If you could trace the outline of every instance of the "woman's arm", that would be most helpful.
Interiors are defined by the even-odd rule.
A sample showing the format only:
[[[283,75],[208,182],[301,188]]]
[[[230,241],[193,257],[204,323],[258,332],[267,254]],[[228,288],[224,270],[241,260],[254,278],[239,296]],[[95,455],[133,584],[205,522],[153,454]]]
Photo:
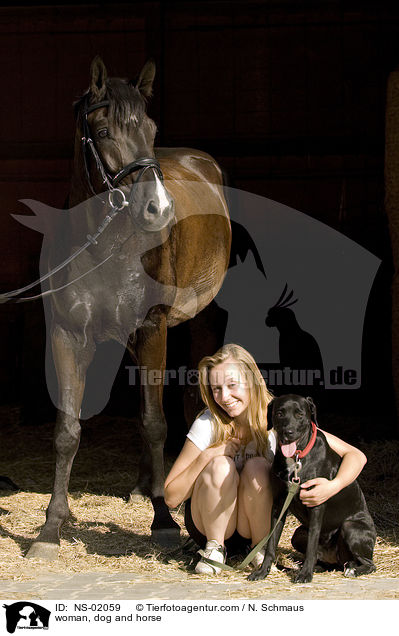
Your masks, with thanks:
[[[339,438],[324,431],[323,432],[329,445],[342,459],[338,472],[335,478],[331,480],[323,478],[316,478],[301,484],[301,489],[300,497],[303,504],[309,507],[313,507],[321,504],[354,481],[360,473],[367,461],[366,456],[358,449],[345,442]]]
[[[236,439],[232,439],[227,442],[215,447],[209,447],[202,451],[189,439],[186,439],[185,443],[180,453],[166,479],[164,488],[165,494],[165,501],[168,507],[174,508],[191,496],[192,490],[197,477],[211,460],[218,455],[225,455],[234,457],[240,445],[240,441]]]

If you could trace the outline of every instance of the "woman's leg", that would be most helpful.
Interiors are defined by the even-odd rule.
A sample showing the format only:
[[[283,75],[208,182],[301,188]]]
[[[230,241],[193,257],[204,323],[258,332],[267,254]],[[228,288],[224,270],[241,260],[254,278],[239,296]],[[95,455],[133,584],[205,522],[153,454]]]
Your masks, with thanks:
[[[229,456],[219,456],[211,460],[198,477],[195,483],[191,499],[191,512],[193,521],[198,530],[206,536],[208,541],[213,540],[223,546],[225,539],[231,536],[236,528],[237,522],[237,494],[239,479],[234,462]]]
[[[270,532],[271,511],[273,500],[270,477],[270,464],[262,457],[255,457],[250,459],[246,462],[240,475],[240,480],[238,494],[238,504],[237,527],[239,534],[245,537],[250,537],[252,546],[254,546]]]

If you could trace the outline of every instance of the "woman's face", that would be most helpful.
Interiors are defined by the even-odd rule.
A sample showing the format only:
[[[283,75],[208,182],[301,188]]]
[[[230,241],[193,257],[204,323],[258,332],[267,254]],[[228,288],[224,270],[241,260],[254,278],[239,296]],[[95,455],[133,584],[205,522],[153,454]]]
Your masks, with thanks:
[[[236,419],[241,416],[245,416],[250,400],[250,390],[244,374],[241,372],[238,364],[232,360],[228,360],[217,365],[210,370],[209,375],[209,379],[210,385],[215,402],[232,418]]]

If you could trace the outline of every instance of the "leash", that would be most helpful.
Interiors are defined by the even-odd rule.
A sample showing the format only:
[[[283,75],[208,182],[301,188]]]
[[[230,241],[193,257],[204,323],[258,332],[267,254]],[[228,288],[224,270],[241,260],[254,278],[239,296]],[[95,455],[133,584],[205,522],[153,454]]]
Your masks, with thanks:
[[[252,560],[257,553],[262,549],[274,532],[277,526],[290,504],[293,498],[297,493],[300,487],[300,479],[298,474],[301,469],[302,465],[300,460],[306,456],[314,446],[317,435],[317,427],[315,423],[311,421],[312,429],[311,438],[306,446],[302,451],[296,450],[292,457],[295,457],[294,471],[294,475],[289,484],[288,493],[279,516],[272,530],[253,548],[242,562],[238,566],[234,567],[212,560],[205,556],[205,550],[198,551],[204,561],[215,567],[228,571],[243,570]]]
[[[260,551],[275,531],[278,524],[288,508],[293,498],[298,492],[300,485],[300,480],[296,474],[290,483],[287,496],[279,516],[273,528],[250,552],[238,566],[234,567],[212,560],[205,556],[205,550],[199,550],[198,552],[202,557],[205,562],[211,565],[227,571],[244,570],[252,560],[256,553]],[[296,470],[300,470],[300,467]],[[297,479],[297,481],[293,480]]]

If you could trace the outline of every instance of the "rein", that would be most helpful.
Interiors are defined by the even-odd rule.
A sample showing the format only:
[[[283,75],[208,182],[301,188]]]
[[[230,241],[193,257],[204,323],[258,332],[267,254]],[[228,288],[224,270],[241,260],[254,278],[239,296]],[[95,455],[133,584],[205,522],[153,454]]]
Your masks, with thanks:
[[[114,217],[122,208],[114,208],[104,219],[93,236],[87,235],[87,242],[69,257],[46,274],[26,286],[6,293],[0,294],[0,304],[11,303],[18,303],[27,302],[43,298],[51,294],[62,290],[81,279],[95,270],[102,265],[114,255],[112,253],[99,263],[79,276],[60,287],[42,292],[36,295],[22,298],[16,298],[21,294],[39,285],[61,270],[74,260],[91,245],[97,245],[97,239]]]
[[[102,233],[116,215],[122,208],[114,207],[104,219],[97,229],[93,236],[87,235],[87,242],[69,257],[61,263],[40,278],[24,287],[0,294],[0,304],[11,303],[18,303],[27,302],[43,298],[49,295],[62,290],[86,276],[102,265],[113,256],[113,252],[102,261],[87,271],[59,288],[47,290],[36,295],[22,298],[16,298],[21,294],[39,285],[61,270],[73,261],[91,245],[97,245],[97,239]]]
[[[109,107],[110,101],[104,101],[88,106],[88,94],[85,99],[85,108],[82,114],[83,128],[82,147],[86,180],[90,190],[95,197],[100,196],[95,191],[91,182],[87,154],[87,148],[89,148],[95,161],[96,166],[99,171],[108,190],[108,200],[111,210],[106,216],[93,235],[88,234],[86,243],[79,248],[68,258],[40,278],[24,287],[0,294],[0,304],[28,302],[42,298],[62,290],[94,271],[112,257],[112,253],[99,263],[79,276],[60,287],[42,292],[36,295],[22,298],[16,298],[23,293],[41,284],[75,260],[78,256],[92,245],[97,245],[97,240],[116,215],[131,203],[134,187],[141,179],[146,171],[150,169],[154,170],[158,177],[163,181],[163,174],[159,163],[154,157],[144,157],[131,162],[120,170],[112,177],[106,170],[97,151],[95,144],[91,137],[88,116],[92,112],[100,108]],[[124,192],[117,187],[124,178],[134,172],[138,172],[137,178],[131,189],[129,200],[127,200]]]

